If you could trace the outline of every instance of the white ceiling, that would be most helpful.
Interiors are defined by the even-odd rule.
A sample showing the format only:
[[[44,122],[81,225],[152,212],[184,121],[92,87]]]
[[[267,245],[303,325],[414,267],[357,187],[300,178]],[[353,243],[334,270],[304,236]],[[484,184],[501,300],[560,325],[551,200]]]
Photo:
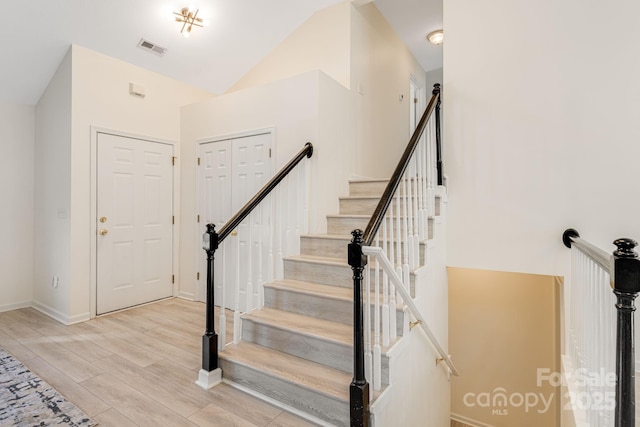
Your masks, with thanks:
[[[7,17],[0,28],[0,53],[2,60],[0,67],[0,101],[33,105],[37,102],[69,47],[73,43],[194,85],[215,93],[223,93],[309,17],[316,11],[345,0],[55,0],[0,0]],[[426,71],[442,65],[442,48],[430,46],[425,41],[425,34],[442,26],[442,0],[376,0],[376,5],[404,40]],[[200,15],[208,18],[211,24],[205,29],[196,28],[189,39],[179,35],[178,23],[167,21],[167,15],[187,5],[194,5],[200,9]],[[164,57],[159,57],[136,47],[141,37],[169,49]]]

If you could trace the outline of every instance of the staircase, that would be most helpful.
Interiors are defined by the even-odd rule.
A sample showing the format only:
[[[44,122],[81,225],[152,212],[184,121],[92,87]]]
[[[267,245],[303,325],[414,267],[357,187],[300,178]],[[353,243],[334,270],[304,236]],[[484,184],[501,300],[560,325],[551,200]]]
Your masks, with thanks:
[[[328,234],[300,236],[301,255],[284,258],[284,278],[264,285],[264,308],[242,315],[242,340],[237,344],[228,344],[220,354],[220,364],[225,379],[307,414],[329,425],[349,426],[349,388],[353,375],[353,292],[352,271],[347,262],[347,247],[352,229],[364,229],[387,183],[382,180],[358,180],[350,182],[350,195],[340,199],[340,214],[327,217]],[[382,389],[373,396],[372,402],[383,392],[389,383],[389,358],[386,354],[394,342],[382,349]],[[397,306],[396,311],[398,342],[408,328],[409,320],[402,306]],[[427,241],[420,244],[420,265],[426,265]],[[429,238],[433,236],[434,220],[429,219]],[[413,277],[411,291],[414,296]]]

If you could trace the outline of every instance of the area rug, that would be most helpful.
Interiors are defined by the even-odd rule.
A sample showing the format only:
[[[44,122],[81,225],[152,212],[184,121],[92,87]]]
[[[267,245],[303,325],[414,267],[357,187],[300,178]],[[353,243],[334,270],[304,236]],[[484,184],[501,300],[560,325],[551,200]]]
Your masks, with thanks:
[[[0,427],[17,426],[31,427],[62,426],[77,426],[88,427],[98,425],[93,421],[77,407],[68,401],[50,385],[34,374],[7,352],[0,348]]]

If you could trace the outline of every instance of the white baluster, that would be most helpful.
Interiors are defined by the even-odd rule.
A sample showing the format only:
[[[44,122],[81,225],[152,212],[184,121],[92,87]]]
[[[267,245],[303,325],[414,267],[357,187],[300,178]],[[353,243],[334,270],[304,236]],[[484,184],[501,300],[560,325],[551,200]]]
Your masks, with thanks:
[[[383,294],[382,317],[382,342],[385,347],[389,345],[389,305],[388,296],[389,292],[388,281],[388,277],[386,271],[383,271]],[[389,241],[387,230],[387,222],[388,216],[384,218],[382,226],[383,228],[383,242],[386,247],[386,253],[391,255],[391,259],[393,256],[393,243]],[[390,264],[394,264],[392,260]]]
[[[236,269],[235,282],[235,293],[234,316],[234,338],[233,340],[234,344],[238,344],[241,339],[241,330],[240,307],[239,308],[240,300],[240,259],[241,261],[240,252],[240,239],[238,238],[236,242],[236,261],[235,265]]]
[[[272,282],[275,278],[274,253],[275,237],[275,222],[274,201],[274,197],[275,189],[268,197],[268,207],[267,212],[271,213],[268,219],[268,234],[269,232],[267,263],[267,282]],[[264,297],[264,291],[263,294]]]
[[[417,218],[419,241],[426,241],[425,226],[424,201],[423,182],[423,166],[424,160],[423,156],[424,142],[424,135],[418,144],[416,156],[417,167],[417,203],[418,211]],[[419,260],[421,265],[425,260]]]
[[[296,183],[295,187],[296,193],[295,200],[299,203],[294,203],[296,211],[296,226],[295,235],[293,241],[296,255],[300,254],[300,237],[302,234],[302,225],[304,213],[304,196],[303,185],[304,183],[301,177],[302,173],[301,167],[305,167],[302,165],[296,168]]]
[[[310,162],[303,162],[303,169],[304,173],[303,175],[304,179],[303,186],[304,206],[303,217],[303,233],[308,234],[309,232],[310,204],[310,193],[311,195],[310,186],[310,168],[311,170]]]
[[[421,154],[422,164],[421,184],[423,197],[422,211],[422,216],[421,220],[423,225],[423,233],[422,240],[425,241],[428,239],[428,187],[427,183],[428,181],[428,138],[428,128],[427,128],[424,135],[425,135],[421,144],[422,152]]]
[[[412,185],[411,172],[411,163],[410,163],[405,173],[404,179],[405,195],[405,206],[406,210],[404,216],[407,236],[406,241],[408,248],[407,255],[409,268],[415,268],[414,260],[415,256],[414,249],[413,215]]]
[[[263,207],[261,204],[258,208],[258,216],[259,221],[258,228],[259,232],[258,234],[259,238],[257,243],[258,245],[258,251],[257,264],[258,268],[257,275],[257,295],[256,308],[261,309],[264,304],[264,292],[263,271],[264,257],[263,259],[264,233],[264,214]]]
[[[224,350],[225,345],[226,341],[226,320],[225,299],[226,277],[226,245],[222,244],[222,248],[221,249],[222,253],[221,284],[221,297],[219,315],[219,333],[218,350],[220,351]]]
[[[374,311],[374,331],[373,370],[374,373],[373,378],[373,390],[381,390],[381,358],[380,335],[380,274],[378,261],[375,258],[375,275],[374,298],[375,302]],[[378,238],[376,235],[376,246],[380,246]]]
[[[274,220],[276,231],[277,250],[275,263],[276,273],[276,279],[281,279],[284,277],[283,246],[283,236],[284,232],[283,227],[283,222],[282,205],[284,202],[282,194],[282,190],[279,185],[275,190],[277,197],[276,196],[275,206],[276,214]]]
[[[391,256],[390,260],[392,265],[396,266],[394,253],[397,254],[399,261],[399,249],[400,245],[398,240],[395,236],[399,233],[394,232],[394,214],[393,201],[389,208],[389,214],[388,218],[389,224],[390,242],[391,248],[390,252]],[[395,341],[397,335],[396,326],[396,293],[394,288],[390,285],[389,290],[390,301],[389,302],[389,335],[390,341]],[[395,246],[395,252],[394,249],[394,244]]]
[[[414,256],[412,261],[412,265],[415,270],[420,264],[419,256],[420,250],[419,220],[419,210],[418,203],[419,193],[417,177],[417,163],[416,152],[414,155],[412,162],[412,187],[411,198],[413,210],[413,216],[412,220],[413,226],[413,241],[414,247],[413,252]]]
[[[372,378],[372,361],[371,338],[371,286],[370,288],[371,280],[370,256],[367,256],[367,264],[365,267],[365,283],[364,296],[362,300],[364,305],[364,317],[363,321],[364,325],[364,336],[365,358],[365,378]],[[370,388],[370,398],[373,398],[373,387]]]
[[[247,261],[247,281],[246,285],[245,294],[246,303],[245,312],[248,313],[252,311],[253,307],[253,253],[254,249],[253,236],[253,214],[250,214],[247,220],[248,224]]]
[[[402,231],[403,241],[403,256],[402,275],[404,285],[409,291],[410,287],[409,279],[410,277],[410,273],[409,258],[410,254],[409,250],[410,246],[409,238],[408,221],[408,200],[407,179],[406,174],[403,178],[403,187],[404,197],[402,221],[403,227]]]
[[[398,190],[396,194],[396,210],[395,219],[396,227],[395,231],[396,235],[396,268],[399,272],[399,277],[403,277],[402,272],[402,228],[401,224],[402,208],[402,202],[401,197]],[[398,295],[397,299],[399,304],[402,304],[402,299]],[[394,301],[396,292],[394,288]],[[391,310],[395,310],[394,306]],[[400,191],[401,186],[399,186]]]

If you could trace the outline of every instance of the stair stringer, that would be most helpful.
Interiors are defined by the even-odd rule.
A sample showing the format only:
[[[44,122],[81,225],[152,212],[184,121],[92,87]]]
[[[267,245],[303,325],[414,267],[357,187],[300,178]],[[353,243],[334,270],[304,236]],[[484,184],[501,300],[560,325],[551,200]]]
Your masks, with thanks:
[[[450,374],[445,364],[435,362],[439,356],[422,329],[418,325],[405,334],[387,353],[389,361],[389,386],[371,405],[371,426],[377,427],[404,426],[421,426],[448,427],[450,423]],[[443,347],[448,350],[448,283],[446,267],[446,193],[440,188],[440,215],[435,218],[434,238],[428,246],[428,264],[416,272],[416,294],[414,302]]]

